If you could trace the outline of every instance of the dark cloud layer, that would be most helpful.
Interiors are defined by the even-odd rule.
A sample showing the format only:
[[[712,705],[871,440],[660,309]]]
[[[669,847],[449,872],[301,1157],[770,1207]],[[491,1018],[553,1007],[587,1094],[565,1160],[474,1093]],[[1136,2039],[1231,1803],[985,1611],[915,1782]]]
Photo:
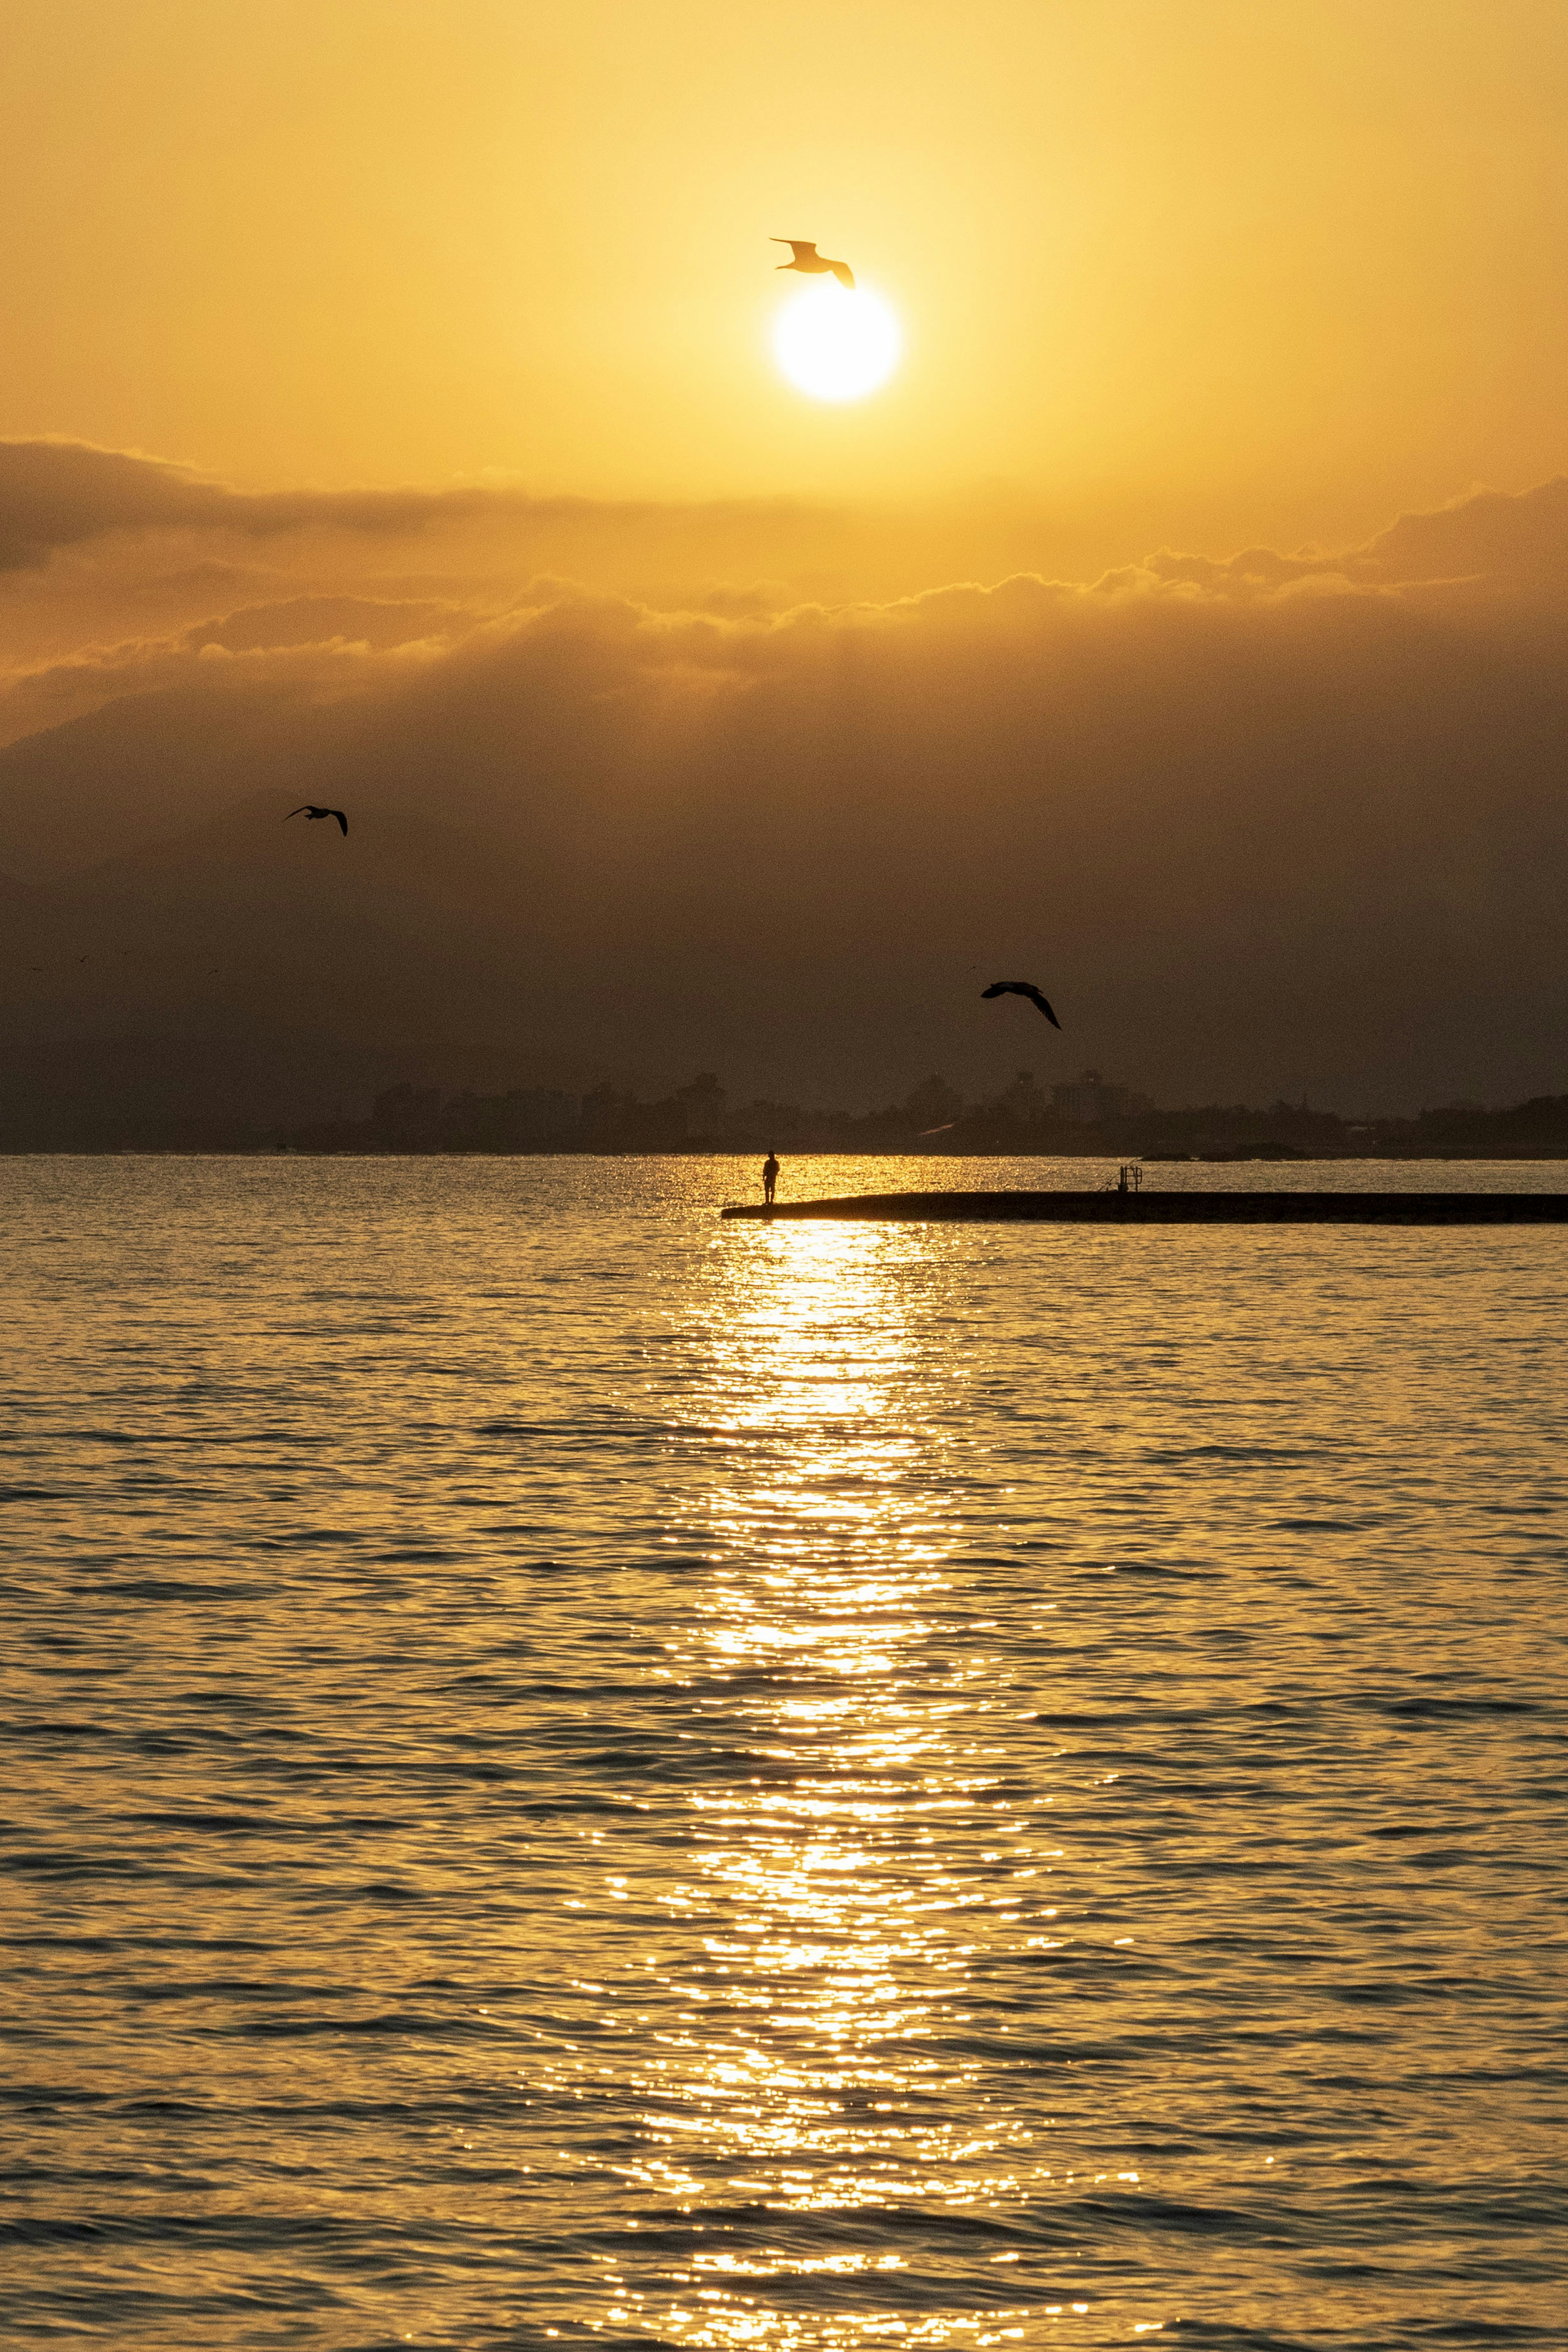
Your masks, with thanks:
[[[208,529],[263,537],[308,529],[333,528],[357,531],[408,532],[437,516],[470,514],[482,494],[472,490],[248,493],[202,478],[189,469],[142,456],[64,440],[0,441],[0,566],[22,566],[45,561],[53,551],[122,532]]]
[[[451,487],[259,491],[237,488],[168,461],[66,439],[0,440],[0,570],[36,566],[57,551],[119,536],[198,531],[266,541],[294,534],[344,534],[384,541],[481,524],[576,541],[643,532],[682,547],[705,535],[736,546],[763,527],[806,532],[822,530],[822,513],[787,500],[737,500],[694,506],[535,496],[517,483],[500,479]]]
[[[515,583],[307,583],[149,635],[79,645],[12,675],[13,747],[0,757],[0,865],[26,882],[3,982],[21,1037],[229,1036],[270,1068],[283,1020],[332,1039],[335,1065],[486,1083],[717,1069],[732,1086],[814,1097],[885,1098],[936,1068],[977,1093],[1026,1064],[1048,1079],[1092,1062],[1166,1101],[1310,1092],[1349,1108],[1405,1108],[1460,1094],[1498,1100],[1564,1088],[1563,757],[1568,748],[1568,482],[1514,498],[1482,493],[1337,554],[1162,555],[1085,586],[1026,575],[884,602],[788,604],[700,582],[667,607],[526,574]],[[233,493],[97,451],[49,509],[0,497],[8,543],[40,549],[74,534],[178,527],[233,530]],[[1005,966],[1045,980],[1068,1027],[1062,1040],[1017,1003],[982,1005],[977,992]],[[351,806],[351,839],[279,818],[306,797]],[[258,531],[324,509],[252,500]]]

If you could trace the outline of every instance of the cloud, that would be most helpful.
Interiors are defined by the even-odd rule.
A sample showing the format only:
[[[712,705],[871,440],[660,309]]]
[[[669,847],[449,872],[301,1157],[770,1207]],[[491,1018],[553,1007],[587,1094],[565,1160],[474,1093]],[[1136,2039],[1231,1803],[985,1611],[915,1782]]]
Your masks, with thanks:
[[[43,892],[46,933],[122,939],[137,987],[14,986],[11,1017],[32,1036],[225,1022],[254,1042],[304,1003],[383,1071],[399,1055],[453,1084],[532,1072],[583,1083],[609,1069],[681,1078],[699,1066],[776,1094],[865,1099],[902,1091],[934,1067],[977,1094],[1025,1062],[1047,1077],[1093,1063],[1163,1100],[1300,1094],[1365,1108],[1564,1088],[1567,693],[1559,654],[1568,484],[1510,499],[1482,492],[1335,555],[1158,556],[1091,583],[1018,576],[851,603],[718,594],[699,580],[685,602],[658,603],[542,576],[392,595],[374,582],[260,596],[159,635],[75,646],[12,677],[11,706],[34,730],[0,757],[0,863]],[[1068,1026],[1063,1040],[977,997],[1004,964],[1044,982]],[[345,852],[279,817],[307,797],[353,808]],[[206,995],[185,976],[222,944],[225,992]]]
[[[122,535],[202,532],[258,541],[322,533],[386,541],[468,526],[500,525],[519,532],[567,534],[574,541],[641,531],[677,551],[704,538],[738,550],[761,528],[792,533],[821,531],[824,512],[784,499],[685,504],[536,496],[516,481],[497,478],[438,488],[243,490],[171,461],[62,438],[0,439],[0,570],[37,567],[57,551]]]
[[[647,547],[700,570],[705,554],[728,560],[763,541],[800,554],[826,540],[834,541],[896,532],[892,520],[791,499],[668,502],[536,496],[513,480],[490,478],[437,488],[240,489],[174,461],[53,437],[0,440],[0,569],[38,566],[57,551],[114,538],[174,531],[261,541],[321,533],[385,541],[468,525],[498,524],[524,534],[563,534],[575,543],[641,534]],[[1438,509],[1406,514],[1359,548],[1290,553],[1257,546],[1226,558],[1164,550],[1099,583],[1109,590],[1133,581],[1235,594],[1272,593],[1311,581],[1384,587],[1471,580],[1568,588],[1568,478],[1559,477],[1519,495],[1479,488]],[[787,600],[794,573],[759,581],[754,565],[707,584],[701,596],[714,610],[775,609]]]
[[[454,630],[465,635],[474,625],[473,615],[455,602],[338,596],[300,596],[240,608],[188,630],[185,642],[199,651],[210,646],[236,654],[314,646],[382,649],[447,636]]]
[[[1559,593],[1568,585],[1568,478],[1557,477],[1518,496],[1481,489],[1433,512],[1405,514],[1362,551],[1362,577],[1405,583],[1468,579],[1547,585]]]
[[[462,520],[492,511],[558,513],[586,502],[530,499],[514,487],[473,485],[437,489],[296,490],[260,492],[239,490],[168,461],[64,439],[0,440],[0,568],[37,564],[55,551],[119,533],[207,530],[264,540],[292,532],[330,530],[362,534],[408,535],[440,521]]]
[[[1268,595],[1307,585],[1394,590],[1422,586],[1463,586],[1548,594],[1555,603],[1568,592],[1568,478],[1559,477],[1519,495],[1479,489],[1436,510],[1406,514],[1362,546],[1334,553],[1312,551],[1289,557],[1267,548],[1250,548],[1225,560],[1162,551],[1142,569],[1162,585],[1184,585],[1230,596]]]

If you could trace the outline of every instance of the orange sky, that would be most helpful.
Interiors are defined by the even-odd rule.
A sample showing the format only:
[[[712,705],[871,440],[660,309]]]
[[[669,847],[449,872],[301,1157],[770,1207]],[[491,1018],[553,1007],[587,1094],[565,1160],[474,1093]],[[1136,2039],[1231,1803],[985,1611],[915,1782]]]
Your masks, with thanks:
[[[536,9],[497,0],[23,0],[8,8],[0,102],[0,1026],[49,1071],[71,1040],[153,1040],[177,1071],[191,1039],[261,1042],[282,1068],[307,1034],[355,1079],[671,1083],[699,1069],[796,1098],[890,1099],[938,1069],[973,1097],[1004,1085],[1026,1052],[1052,1080],[1090,1062],[1165,1102],[1294,1097],[1373,1109],[1563,1089],[1568,430],[1564,424],[1568,5],[1528,0],[845,0],[773,10],[711,0]],[[769,324],[800,281],[775,275],[772,234],[816,237],[900,312],[908,358],[886,389],[857,404],[814,404],[776,373]],[[994,1015],[977,985],[1003,966],[1048,984],[1064,1037]],[[303,798],[354,809],[341,858],[279,816]]]
[[[8,11],[0,139],[8,262],[0,285],[0,435],[58,433],[180,458],[246,484],[440,482],[499,468],[539,489],[671,498],[804,492],[908,504],[1005,485],[1108,562],[1155,543],[1342,541],[1478,482],[1521,488],[1563,465],[1568,9],[1547,0],[799,0],[785,10],[710,0],[583,0],[554,9],[499,0],[266,0],[240,10],[201,0],[22,0]],[[888,391],[847,409],[816,405],[781,383],[766,349],[775,233],[815,236],[886,293],[904,320],[909,359]]]

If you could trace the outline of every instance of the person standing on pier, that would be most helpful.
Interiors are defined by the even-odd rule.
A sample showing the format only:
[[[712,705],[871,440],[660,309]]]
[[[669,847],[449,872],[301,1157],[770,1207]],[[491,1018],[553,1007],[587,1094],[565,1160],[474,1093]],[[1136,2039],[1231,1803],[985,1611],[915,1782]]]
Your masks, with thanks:
[[[777,1181],[780,1171],[780,1164],[774,1152],[771,1150],[763,1168],[763,1178],[765,1205],[773,1206]]]

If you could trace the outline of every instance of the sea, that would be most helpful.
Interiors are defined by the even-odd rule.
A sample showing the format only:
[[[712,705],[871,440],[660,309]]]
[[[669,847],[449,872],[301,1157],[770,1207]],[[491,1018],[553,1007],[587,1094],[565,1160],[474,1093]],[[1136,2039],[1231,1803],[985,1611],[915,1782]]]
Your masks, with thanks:
[[[0,2341],[141,2348],[671,2347],[759,2352],[1154,2344],[1338,2352],[1568,2345],[1564,2252],[1563,1681],[1568,1228],[1092,1227],[721,1222],[725,1202],[759,1197],[754,1160],[321,1157],[4,1158],[4,1871],[0,1936]],[[1106,1162],[786,1158],[780,1194],[1105,1182]],[[1152,1167],[1148,1185],[1562,1188],[1556,1163]]]

